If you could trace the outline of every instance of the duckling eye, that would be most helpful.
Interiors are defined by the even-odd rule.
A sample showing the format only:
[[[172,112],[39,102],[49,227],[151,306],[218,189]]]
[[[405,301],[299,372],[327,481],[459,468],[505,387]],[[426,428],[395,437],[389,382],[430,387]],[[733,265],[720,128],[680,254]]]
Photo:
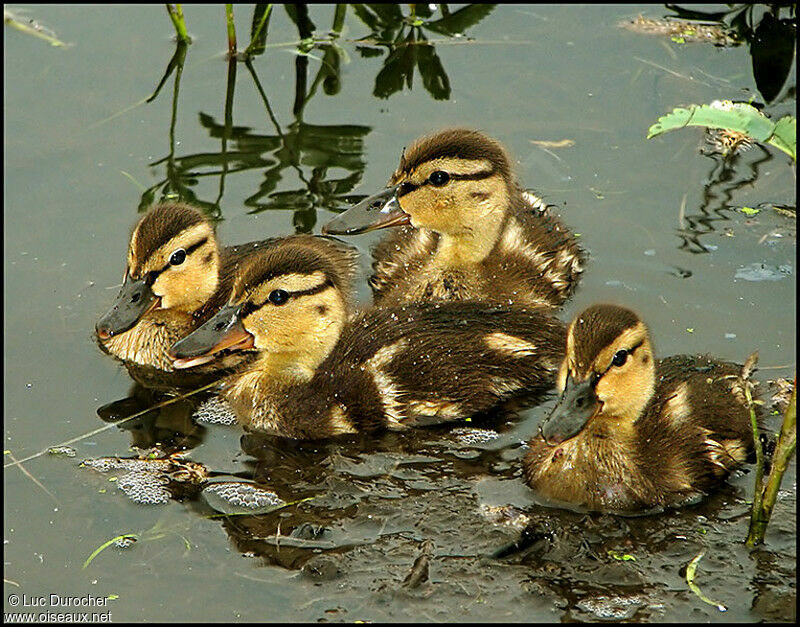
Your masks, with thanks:
[[[286,291],[281,289],[278,289],[273,291],[269,294],[268,298],[271,303],[275,305],[283,305],[289,298],[290,294]]]
[[[629,353],[626,349],[621,349],[615,354],[612,360],[612,365],[617,367],[621,367],[626,363]]]
[[[431,184],[437,187],[440,187],[448,183],[450,179],[450,175],[446,172],[438,170],[429,175],[429,180]]]
[[[176,266],[181,264],[185,261],[186,255],[186,251],[183,249],[179,249],[171,254],[169,261],[170,265]]]

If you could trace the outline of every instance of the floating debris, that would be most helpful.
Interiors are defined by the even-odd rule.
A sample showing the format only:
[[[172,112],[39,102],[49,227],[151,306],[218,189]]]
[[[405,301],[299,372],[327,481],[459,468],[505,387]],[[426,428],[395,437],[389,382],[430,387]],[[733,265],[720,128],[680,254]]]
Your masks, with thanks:
[[[735,278],[750,281],[775,281],[780,280],[792,274],[792,267],[788,264],[783,264],[778,266],[774,266],[763,263],[753,263],[738,269],[735,274]]]
[[[169,501],[171,493],[168,487],[172,482],[184,484],[201,485],[208,477],[208,470],[201,464],[180,458],[186,453],[177,453],[166,457],[156,458],[130,458],[106,457],[83,460],[82,465],[103,473],[115,471],[126,471],[126,473],[116,479],[117,486],[133,501],[142,504],[163,504]]]
[[[728,129],[722,129],[706,128],[705,141],[711,149],[711,154],[716,153],[725,156],[730,156],[743,153],[751,148],[753,144],[753,139],[743,133]]]
[[[415,588],[429,579],[429,565],[432,553],[433,544],[431,540],[426,540],[422,543],[419,556],[415,560],[410,571],[403,581],[402,586],[408,588]]]
[[[511,505],[495,506],[490,506],[482,503],[479,511],[491,524],[510,527],[520,532],[532,522],[530,516],[520,509]]]
[[[611,596],[599,595],[583,599],[576,604],[577,608],[582,611],[591,614],[595,617],[602,620],[613,620],[617,621],[629,619],[633,617],[638,609],[648,604],[640,596]]]
[[[727,607],[720,603],[711,599],[702,593],[699,587],[695,582],[695,578],[697,565],[704,555],[704,551],[701,551],[687,566],[685,578],[689,587],[703,602],[716,607],[718,611],[723,612],[727,611]]]
[[[637,33],[669,37],[672,41],[678,44],[700,42],[705,42],[721,46],[735,45],[740,42],[732,31],[727,30],[724,26],[715,24],[702,24],[666,19],[658,19],[646,18],[640,14],[635,19],[619,22],[617,26]]]
[[[792,381],[782,378],[778,378],[767,382],[770,388],[773,393],[770,400],[774,407],[781,412],[784,412],[789,403],[794,387],[794,385]]]
[[[237,424],[237,418],[230,404],[218,397],[214,397],[204,402],[196,411],[194,415],[195,420],[211,424],[232,425]]]
[[[48,454],[55,456],[66,457],[76,457],[76,451],[73,447],[67,446],[53,446],[48,449]]]

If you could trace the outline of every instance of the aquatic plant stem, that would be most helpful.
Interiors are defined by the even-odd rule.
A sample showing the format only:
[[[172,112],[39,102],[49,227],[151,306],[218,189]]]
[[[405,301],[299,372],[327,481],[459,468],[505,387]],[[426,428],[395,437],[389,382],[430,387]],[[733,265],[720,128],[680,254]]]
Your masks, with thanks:
[[[791,398],[784,415],[781,430],[773,457],[771,470],[765,486],[762,486],[763,480],[763,459],[758,459],[761,447],[756,439],[757,464],[756,477],[756,486],[749,530],[746,545],[751,548],[763,543],[766,530],[774,507],[781,482],[790,460],[796,449],[796,376]]]
[[[227,27],[228,45],[228,53],[231,58],[235,57],[237,51],[237,47],[233,8],[233,4],[225,4],[225,10]]]
[[[338,3],[336,6],[333,23],[332,31],[337,37],[341,34],[343,27],[347,8],[347,4],[342,3]]]
[[[273,4],[268,4],[255,30],[252,35],[250,43],[244,51],[244,56],[248,57],[253,55],[253,51],[259,41],[262,32],[269,19]],[[260,51],[263,52],[263,47],[266,43],[266,34],[262,43],[261,41]]]
[[[169,15],[175,28],[178,41],[187,43],[191,43],[191,39],[188,34],[186,27],[181,4],[166,4],[166,8]]]

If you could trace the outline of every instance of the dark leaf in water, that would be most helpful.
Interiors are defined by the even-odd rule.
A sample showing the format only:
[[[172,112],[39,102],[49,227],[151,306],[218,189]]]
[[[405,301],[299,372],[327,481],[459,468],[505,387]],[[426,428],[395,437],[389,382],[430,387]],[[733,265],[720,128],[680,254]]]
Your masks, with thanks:
[[[456,11],[438,20],[426,23],[425,27],[430,30],[447,36],[463,33],[466,29],[475,25],[481,21],[492,12],[497,5],[495,4],[471,4]]]
[[[448,77],[433,45],[429,44],[422,44],[417,46],[418,50],[418,64],[424,87],[436,100],[445,100],[449,98],[451,91]]]
[[[371,4],[361,5],[374,15],[374,22],[378,28],[371,26],[375,31],[379,28],[398,28],[404,18],[399,5],[391,2],[386,4]],[[356,5],[350,5],[355,7]]]
[[[305,211],[295,211],[293,218],[293,225],[296,232],[303,233],[311,233],[313,230],[316,223],[316,212],[313,208]]]
[[[766,12],[756,30],[750,46],[754,76],[757,87],[767,103],[771,103],[779,94],[790,72],[794,58],[796,31],[789,21],[776,19],[771,13]]]
[[[748,17],[752,17],[752,10],[747,11],[745,7],[730,19],[730,28],[736,33],[740,40],[751,41],[753,34]]]
[[[411,31],[402,43],[396,46],[386,59],[382,68],[376,77],[373,95],[380,98],[387,98],[391,95],[403,89],[404,81],[411,89],[416,55],[413,33]]]
[[[268,29],[271,12],[267,17],[261,30],[255,38],[257,30],[266,12],[270,6],[269,4],[256,4],[254,9],[250,35],[251,39],[251,43],[248,47],[253,55],[261,55],[265,50]]]
[[[310,19],[308,12],[308,4],[298,3],[300,4],[284,4],[287,13],[292,22],[297,26],[299,35],[301,40],[311,38],[316,29],[315,25]]]
[[[154,190],[155,189],[151,188],[147,190],[142,194],[137,210],[140,212],[147,210],[155,201],[155,195]]]
[[[372,58],[377,57],[382,55],[384,50],[380,48],[368,46],[356,46],[357,52],[364,58]]]
[[[368,8],[369,5],[359,4],[353,4],[351,5],[357,17],[369,28],[374,31],[377,31],[379,27],[379,20],[377,15]]]
[[[414,4],[414,13],[417,18],[421,18],[426,19],[431,17],[435,9],[432,4]]]

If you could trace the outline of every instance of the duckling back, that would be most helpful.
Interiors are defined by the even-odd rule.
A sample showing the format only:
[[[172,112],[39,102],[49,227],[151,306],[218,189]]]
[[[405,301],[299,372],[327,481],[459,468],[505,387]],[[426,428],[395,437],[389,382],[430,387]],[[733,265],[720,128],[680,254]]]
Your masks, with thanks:
[[[442,265],[435,259],[440,249],[440,235],[434,231],[405,226],[399,228],[373,246],[373,274],[368,278],[375,303],[385,305],[437,300],[480,300],[500,305],[542,306],[559,307],[571,297],[583,272],[585,256],[570,232],[544,201],[531,193],[515,190],[513,209],[503,226],[493,251],[478,264],[460,265]]]
[[[533,403],[552,387],[555,371],[562,355],[563,323],[541,311],[486,306],[482,303],[465,302],[461,303],[417,303],[399,307],[376,307],[360,314],[345,326],[337,343],[310,379],[266,391],[267,382],[256,375],[245,384],[234,382],[227,396],[246,428],[296,438],[321,438],[346,433],[398,429],[457,420],[492,410],[507,400],[520,399]]]

